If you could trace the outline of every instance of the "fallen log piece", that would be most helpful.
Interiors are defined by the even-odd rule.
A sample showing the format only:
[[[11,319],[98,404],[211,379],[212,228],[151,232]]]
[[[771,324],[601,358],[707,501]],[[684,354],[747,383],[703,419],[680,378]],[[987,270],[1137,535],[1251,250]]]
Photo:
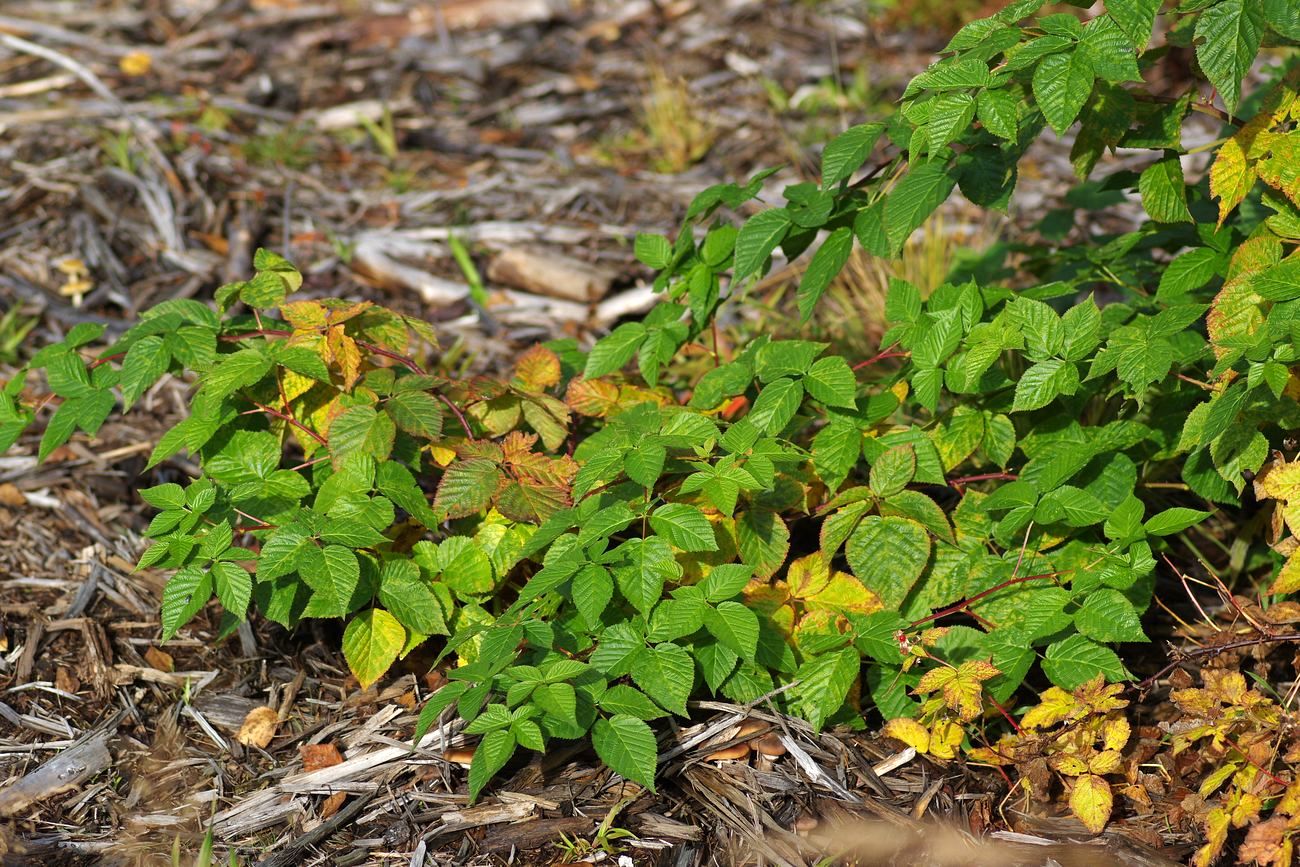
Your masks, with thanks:
[[[0,790],[0,816],[12,817],[33,804],[54,795],[74,789],[109,766],[113,761],[107,745],[113,729],[105,728],[64,750],[13,784]]]
[[[516,246],[501,252],[490,262],[487,275],[492,281],[546,296],[586,304],[594,303],[608,294],[615,275],[608,270],[557,252]]]

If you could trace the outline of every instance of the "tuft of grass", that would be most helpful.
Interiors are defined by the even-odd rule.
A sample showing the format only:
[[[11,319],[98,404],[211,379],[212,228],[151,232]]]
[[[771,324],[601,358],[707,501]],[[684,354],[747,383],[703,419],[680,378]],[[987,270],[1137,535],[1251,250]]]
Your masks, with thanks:
[[[15,365],[21,360],[24,343],[28,335],[39,322],[39,317],[25,315],[17,305],[8,308],[0,318],[0,365]]]
[[[852,360],[868,358],[877,353],[886,327],[884,311],[885,298],[891,281],[899,278],[916,286],[924,298],[948,280],[951,274],[997,239],[988,224],[955,224],[941,212],[932,217],[906,244],[898,260],[882,260],[858,247],[822,297],[808,323],[801,328],[795,294],[804,269],[793,266],[768,278],[763,314],[757,325],[757,333],[790,334],[800,333],[807,338],[832,343],[832,351]]]
[[[250,137],[241,145],[241,151],[244,158],[252,163],[262,165],[280,165],[293,169],[303,169],[310,165],[315,156],[315,148],[309,140],[306,132],[291,127],[277,130],[270,133]]]
[[[656,172],[674,174],[684,171],[705,157],[717,138],[718,130],[695,101],[685,80],[671,76],[660,64],[652,63],[649,68],[646,89],[641,101],[638,128],[626,134],[605,140],[595,150],[596,158],[608,164],[621,165],[636,162],[647,164]]]

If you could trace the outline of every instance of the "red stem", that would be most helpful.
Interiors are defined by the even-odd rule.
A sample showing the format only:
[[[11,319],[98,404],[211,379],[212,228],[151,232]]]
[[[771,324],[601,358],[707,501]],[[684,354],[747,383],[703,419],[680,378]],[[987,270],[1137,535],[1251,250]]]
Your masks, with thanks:
[[[964,476],[949,480],[948,484],[952,487],[960,490],[961,486],[973,482],[993,480],[1008,480],[1013,481],[1019,479],[1016,474],[1004,472],[996,472]]]
[[[908,351],[897,352],[893,351],[896,344],[894,344],[870,358],[853,365],[853,370],[856,371],[882,360],[893,358],[906,357],[910,355]]]
[[[979,600],[999,591],[1018,584],[1034,580],[1039,580],[1055,578],[1065,573],[1061,571],[1019,577],[1010,579],[960,602],[911,623],[908,628],[913,629],[926,623],[951,614],[961,612]]]
[[[466,419],[461,411],[451,400],[441,393],[436,393],[436,396],[451,410],[458,420],[465,432],[468,439],[473,443],[476,439]]]
[[[292,416],[286,413],[260,403],[254,401],[254,404],[259,410],[272,416],[283,420],[315,439],[320,445],[328,447],[328,442],[326,438],[317,432],[308,427]]]

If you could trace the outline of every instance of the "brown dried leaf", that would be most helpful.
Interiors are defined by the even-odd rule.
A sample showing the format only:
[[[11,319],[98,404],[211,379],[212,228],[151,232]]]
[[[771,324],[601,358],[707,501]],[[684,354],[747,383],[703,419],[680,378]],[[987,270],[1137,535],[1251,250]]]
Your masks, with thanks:
[[[341,763],[343,758],[336,746],[332,743],[323,743],[321,744],[308,744],[300,747],[300,753],[303,759],[304,771],[308,773],[324,768],[333,766]]]
[[[322,820],[330,818],[342,805],[346,799],[347,795],[345,792],[336,792],[328,797],[322,804],[321,815]]]
[[[174,660],[171,655],[153,646],[149,646],[143,655],[145,660],[151,667],[160,671],[171,672],[175,670]]]
[[[247,746],[253,746],[264,749],[269,745],[274,736],[278,722],[278,714],[273,708],[261,706],[252,709],[247,715],[236,737],[238,742]]]

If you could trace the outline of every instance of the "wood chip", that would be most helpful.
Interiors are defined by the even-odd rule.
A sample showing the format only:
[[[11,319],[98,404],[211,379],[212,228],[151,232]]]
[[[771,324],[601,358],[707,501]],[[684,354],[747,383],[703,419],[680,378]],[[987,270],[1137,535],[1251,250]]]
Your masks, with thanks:
[[[254,746],[263,750],[269,745],[275,734],[278,721],[278,715],[274,708],[259,706],[249,712],[236,736],[238,742],[247,746]]]
[[[489,265],[488,276],[490,280],[510,286],[550,297],[587,304],[600,300],[608,293],[614,277],[611,272],[555,251],[530,248],[510,248],[497,255]]]
[[[63,751],[14,783],[0,791],[0,816],[11,817],[22,811],[32,804],[57,794],[77,788],[80,784],[109,766],[113,759],[107,747],[110,731],[106,729]]]

